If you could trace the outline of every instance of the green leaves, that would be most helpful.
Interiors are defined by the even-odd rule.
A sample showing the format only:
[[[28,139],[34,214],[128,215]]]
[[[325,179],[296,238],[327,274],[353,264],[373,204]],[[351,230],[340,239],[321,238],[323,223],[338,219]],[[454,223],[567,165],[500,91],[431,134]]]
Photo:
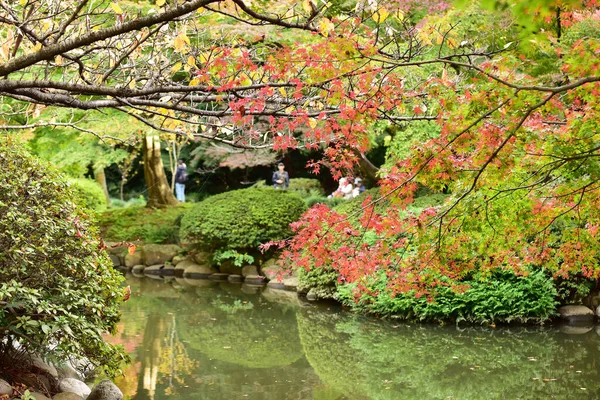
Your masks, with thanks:
[[[47,355],[49,347],[53,349],[50,358],[87,357],[95,366],[104,367],[108,374],[115,374],[120,364],[126,357],[122,350],[104,342],[101,334],[113,330],[119,316],[119,306],[122,300],[121,283],[123,279],[112,267],[107,255],[99,251],[100,241],[85,211],[75,205],[76,196],[62,176],[34,158],[17,145],[10,145],[0,139],[0,163],[3,167],[0,173],[0,245],[2,252],[0,259],[0,297],[4,303],[0,307],[0,337],[18,341],[29,351]]]

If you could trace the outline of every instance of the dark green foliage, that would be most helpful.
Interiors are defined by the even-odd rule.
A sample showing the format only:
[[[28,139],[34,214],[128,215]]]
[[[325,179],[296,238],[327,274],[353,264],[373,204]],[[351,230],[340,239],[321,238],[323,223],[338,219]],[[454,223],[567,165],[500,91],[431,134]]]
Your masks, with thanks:
[[[338,299],[343,303],[361,311],[383,315],[393,315],[403,319],[431,321],[465,321],[475,323],[508,322],[531,322],[538,323],[546,321],[555,315],[557,303],[555,299],[557,294],[553,279],[542,270],[530,272],[527,276],[517,276],[511,271],[495,271],[489,276],[462,282],[470,286],[462,293],[449,286],[439,285],[431,299],[420,295],[412,291],[391,296],[386,289],[388,283],[385,274],[381,274],[380,279],[369,285],[375,295],[362,294],[357,303],[353,291],[353,285],[338,285]]]
[[[37,160],[18,146],[0,140],[0,255],[0,342],[18,340],[27,350],[61,360],[71,357],[87,357],[93,364],[104,367],[109,374],[115,373],[126,356],[120,348],[109,345],[103,341],[102,334],[113,331],[120,315],[119,310],[123,295],[120,285],[124,278],[114,270],[106,253],[100,250],[100,240],[85,211],[75,205],[76,195],[63,176]]]
[[[69,179],[69,181],[76,194],[77,198],[76,200],[79,205],[86,207],[95,211],[103,211],[107,206],[106,196],[105,195],[100,184],[92,180],[80,178],[81,179]]]
[[[228,192],[213,196],[199,203],[182,217],[180,234],[182,241],[186,243],[193,243],[204,248],[220,250],[239,250],[240,252],[253,251],[262,243],[285,238],[292,234],[289,224],[299,219],[306,207],[303,201],[298,196],[285,191],[268,188],[261,189],[252,188]]]
[[[170,207],[162,209],[154,209],[141,206],[108,210],[99,215],[99,222],[103,238],[108,241],[135,241],[139,240],[148,243],[156,243],[160,244],[171,243],[178,243],[179,239],[179,223],[184,212],[190,209],[194,205],[186,203],[182,203],[174,207]]]
[[[312,196],[324,196],[324,191],[319,180],[315,179],[307,178],[294,178],[289,180],[290,182],[287,191],[296,194],[305,199]],[[269,187],[264,180],[253,185],[253,188],[264,188]]]
[[[324,196],[317,195],[313,195],[303,199],[309,208],[317,204],[324,204],[330,208],[333,208],[342,203],[348,200],[341,198],[328,198]]]

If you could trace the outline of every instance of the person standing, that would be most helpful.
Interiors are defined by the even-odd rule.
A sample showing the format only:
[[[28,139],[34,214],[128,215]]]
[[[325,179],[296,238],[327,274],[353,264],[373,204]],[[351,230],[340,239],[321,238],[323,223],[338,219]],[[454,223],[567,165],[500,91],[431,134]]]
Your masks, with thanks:
[[[273,173],[272,179],[274,188],[279,189],[286,190],[289,186],[289,175],[287,171],[285,171],[285,166],[281,161],[278,165],[278,170]]]
[[[177,200],[181,202],[185,202],[185,184],[188,180],[187,169],[186,165],[183,160],[179,160],[178,165],[176,170],[175,181],[175,188],[176,196]]]

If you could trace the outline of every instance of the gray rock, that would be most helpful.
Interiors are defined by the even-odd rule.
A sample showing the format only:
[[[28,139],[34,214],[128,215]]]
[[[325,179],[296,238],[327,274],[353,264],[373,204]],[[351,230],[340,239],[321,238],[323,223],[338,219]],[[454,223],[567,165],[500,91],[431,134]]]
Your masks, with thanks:
[[[178,245],[169,245],[147,244],[142,249],[142,257],[144,265],[152,265],[163,264],[171,260],[183,250]]]
[[[580,305],[567,305],[559,308],[558,311],[561,318],[569,323],[578,324],[584,324],[582,323],[591,324],[593,321],[595,316],[593,311],[587,307]]]
[[[599,304],[596,308],[596,316],[599,316],[600,318],[600,306]]]
[[[146,266],[141,264],[138,264],[132,267],[132,272],[143,273],[143,272],[146,268]]]
[[[198,266],[198,264],[190,260],[184,260],[177,263],[175,263],[175,259],[174,258],[173,263],[175,266],[174,274],[178,277],[183,277],[183,275],[186,269],[189,268],[193,267]]]
[[[588,326],[584,325],[580,326],[576,325],[561,325],[559,330],[563,333],[571,335],[580,335],[585,334],[593,330],[595,328],[594,327],[590,325]]]
[[[262,287],[261,285],[253,285],[245,283],[243,283],[241,287],[242,292],[248,294],[255,294],[259,293]]]
[[[242,275],[242,270],[241,268],[234,265],[232,261],[228,260],[226,260],[222,262],[222,264],[218,267],[219,271],[219,272],[229,274]]]
[[[259,275],[257,267],[253,265],[247,265],[242,268],[242,276],[245,277],[253,275]]]
[[[94,387],[87,400],[123,400],[123,394],[115,384],[109,380],[103,380]]]
[[[124,257],[124,262],[125,266],[130,268],[135,266],[138,265],[142,264],[142,254],[139,252],[135,252],[137,253],[131,254],[127,253]]]
[[[7,381],[0,379],[0,395],[9,395],[7,396],[11,397],[13,392],[12,387]]]
[[[61,392],[71,392],[76,394],[84,398],[86,398],[91,393],[91,389],[83,382],[76,379],[70,378],[63,378],[59,383],[59,388]]]
[[[59,393],[52,397],[52,400],[83,400],[83,397],[80,396],[72,392],[61,392],[63,393]]]
[[[266,283],[266,279],[264,276],[254,275],[250,275],[246,277],[245,278],[245,282],[246,284],[255,285],[263,285]]]
[[[113,254],[109,254],[109,256],[112,262],[114,267],[118,267],[121,266],[121,260],[119,256]]]
[[[201,265],[209,265],[212,258],[212,256],[210,253],[206,252],[197,252],[193,257],[193,258],[196,262],[197,263]]]
[[[266,298],[270,302],[285,304],[292,304],[298,306],[304,306],[299,299],[298,294],[294,292],[272,288],[267,286],[267,288],[261,292],[261,295]]]
[[[278,290],[284,290],[285,288],[285,286],[283,282],[276,278],[272,280],[271,280],[267,283],[267,287],[270,288]]]
[[[298,290],[297,289],[299,282],[298,278],[294,277],[290,278],[288,278],[283,281],[284,287],[285,285],[285,290],[294,291],[294,292]]]
[[[307,293],[306,298],[309,301],[314,301],[318,300],[318,297],[316,291],[313,289],[312,289]]]
[[[178,255],[174,257],[173,256],[172,263],[174,265],[176,265],[184,261],[191,261],[188,256]]]
[[[153,265],[148,267],[144,269],[144,274],[147,275],[171,276],[174,276],[174,271],[175,267],[171,265],[158,264],[160,265]]]
[[[51,364],[45,361],[40,357],[36,356],[32,358],[32,365],[39,371],[55,378],[58,378],[58,372],[56,368]]]
[[[184,278],[186,285],[196,287],[212,287],[216,285],[216,283],[207,279],[200,279]]]
[[[216,273],[209,276],[209,279],[215,281],[227,281],[230,274],[226,273]]]
[[[63,365],[58,365],[57,370],[59,378],[69,378],[82,379],[84,378],[82,374],[77,371],[69,362],[68,362]]]
[[[50,400],[50,398],[49,398],[43,394],[38,392],[33,392],[32,391],[31,396],[37,400]]]
[[[228,281],[232,283],[240,283],[244,281],[244,277],[240,275],[229,275],[228,277]]]
[[[183,273],[184,278],[199,279],[207,279],[211,275],[218,272],[215,269],[207,265],[201,265],[195,264],[185,269],[184,274]]]

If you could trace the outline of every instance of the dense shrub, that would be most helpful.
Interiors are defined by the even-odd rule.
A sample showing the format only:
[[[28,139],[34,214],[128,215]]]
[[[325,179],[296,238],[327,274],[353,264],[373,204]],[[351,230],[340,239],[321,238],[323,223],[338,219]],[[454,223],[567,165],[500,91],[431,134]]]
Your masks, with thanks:
[[[77,195],[62,176],[37,160],[17,146],[0,140],[0,251],[0,344],[11,343],[14,339],[30,351],[46,355],[57,360],[64,360],[69,357],[87,357],[94,365],[102,365],[110,373],[116,371],[125,357],[121,348],[111,346],[104,342],[101,334],[113,331],[119,318],[119,307],[123,300],[122,276],[114,270],[106,253],[100,250],[100,240],[84,211],[76,206]]]
[[[285,238],[291,234],[289,224],[299,219],[305,208],[304,202],[298,197],[288,192],[269,188],[259,189],[252,188],[227,192],[213,196],[199,203],[184,215],[181,222],[180,236],[183,242],[196,244],[207,249],[250,251],[255,250],[261,243]]]
[[[141,206],[107,210],[99,215],[99,222],[103,238],[108,241],[142,241],[146,243],[155,243],[159,244],[170,243],[178,243],[179,239],[179,224],[181,217],[185,211],[190,209],[193,205],[186,203],[181,203],[179,205],[162,209],[154,209]]]
[[[531,271],[528,275],[520,276],[511,271],[498,270],[485,277],[476,277],[459,283],[466,285],[464,291],[451,287],[451,281],[447,280],[448,285],[438,285],[432,297],[420,296],[413,291],[391,294],[387,287],[387,276],[383,272],[379,280],[369,283],[368,288],[357,295],[354,290],[356,284],[338,285],[337,299],[359,311],[383,315],[393,315],[404,319],[432,321],[464,321],[475,323],[510,322],[514,321],[539,323],[547,320],[555,315],[558,303],[556,301],[557,291],[552,278],[543,270]]]
[[[103,211],[107,206],[107,202],[106,197],[102,188],[97,182],[89,179],[79,178],[81,179],[69,179],[69,182],[74,190],[76,195],[76,202],[82,206],[97,211]]]
[[[303,198],[307,198],[311,196],[324,196],[324,191],[319,180],[311,178],[294,178],[289,180],[290,182],[287,191],[294,193],[298,195]],[[264,188],[269,187],[264,180],[255,184],[252,188]]]

